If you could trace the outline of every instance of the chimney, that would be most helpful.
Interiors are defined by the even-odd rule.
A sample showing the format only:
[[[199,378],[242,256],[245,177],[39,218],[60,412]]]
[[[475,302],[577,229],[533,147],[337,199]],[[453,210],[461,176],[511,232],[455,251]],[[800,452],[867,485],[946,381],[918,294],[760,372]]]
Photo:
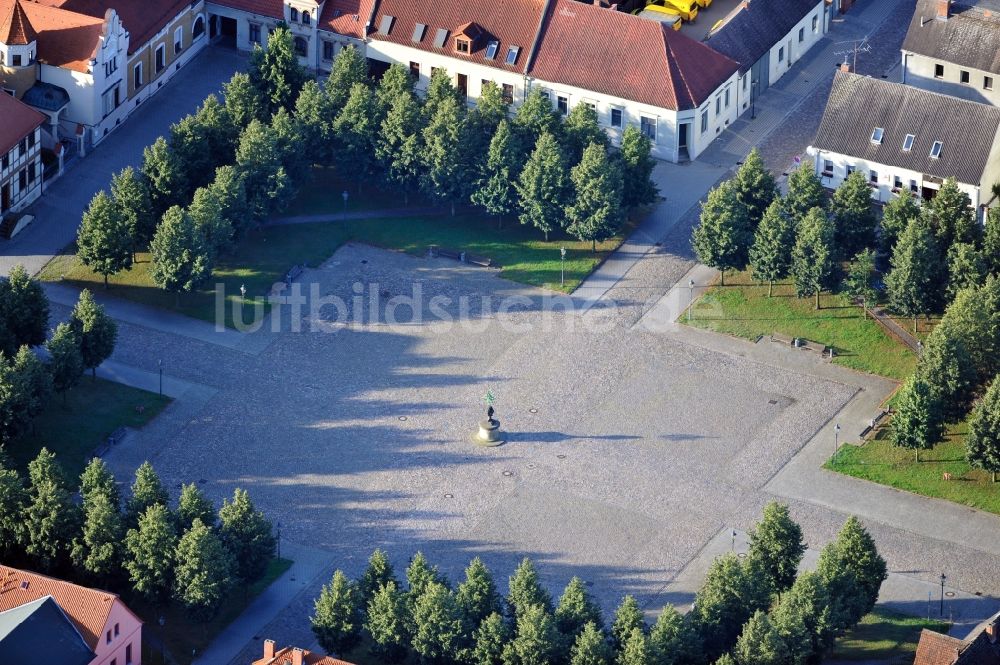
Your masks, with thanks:
[[[937,18],[947,20],[950,15],[950,0],[937,0],[936,4],[937,8],[937,12],[936,14]]]
[[[297,647],[293,649],[292,658],[292,665],[303,665],[304,661],[304,653],[302,648]]]
[[[998,633],[1000,633],[1000,619],[996,619],[986,626],[985,632],[988,637],[991,644],[996,644],[998,637]]]
[[[851,71],[851,67],[849,63],[845,60],[839,67],[840,71],[843,72],[848,73]]]
[[[273,659],[275,654],[275,641],[267,638],[264,642],[264,648],[263,657],[266,659]]]

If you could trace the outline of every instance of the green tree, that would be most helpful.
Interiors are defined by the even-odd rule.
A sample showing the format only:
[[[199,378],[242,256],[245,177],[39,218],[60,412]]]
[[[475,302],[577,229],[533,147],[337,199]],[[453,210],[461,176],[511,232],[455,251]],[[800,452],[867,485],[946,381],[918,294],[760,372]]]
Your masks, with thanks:
[[[0,393],[3,397],[0,401],[0,446],[5,446],[20,436],[27,428],[30,423],[29,414],[23,412],[24,407],[30,403],[30,397],[29,388],[20,379],[12,364],[4,355],[0,353]]]
[[[654,665],[654,653],[650,646],[648,636],[639,628],[637,627],[632,629],[628,635],[617,660],[618,665]]]
[[[921,214],[916,198],[907,192],[901,192],[898,196],[892,197],[890,201],[883,207],[881,223],[880,243],[883,252],[891,256],[898,240],[910,222]]]
[[[555,610],[554,616],[557,628],[562,635],[569,637],[571,644],[587,624],[593,624],[599,628],[603,626],[603,621],[599,607],[589,594],[583,581],[578,577],[574,576],[566,586]]]
[[[406,647],[410,639],[409,627],[410,623],[405,595],[398,590],[395,582],[390,581],[378,589],[372,597],[367,607],[367,615],[365,626],[373,642],[372,653],[385,662],[395,663],[406,657]]]
[[[23,431],[29,427],[34,419],[47,403],[53,391],[53,380],[48,368],[31,349],[23,345],[18,351],[12,364],[14,379],[17,384],[14,390],[14,395],[20,398],[13,400],[12,406],[15,410],[15,416],[20,419],[20,430]]]
[[[162,601],[172,585],[177,538],[169,511],[165,505],[157,503],[149,506],[139,517],[137,526],[127,531],[125,541],[126,555],[125,566],[134,590],[149,600],[155,602]]]
[[[508,627],[502,616],[498,613],[492,613],[483,620],[473,634],[474,645],[470,657],[472,665],[502,665],[504,647],[510,640]]]
[[[105,289],[108,285],[108,277],[132,268],[134,241],[127,221],[113,201],[103,190],[95,195],[84,213],[82,221],[77,233],[77,256],[83,264],[104,278]]]
[[[766,609],[770,599],[770,588],[757,565],[744,564],[734,554],[728,553],[712,561],[701,588],[696,595],[693,614],[704,644],[704,652],[712,661],[734,645],[746,621],[758,610]]]
[[[706,200],[702,205],[699,224],[693,232],[692,242],[698,261],[721,271],[721,285],[724,285],[725,270],[737,269],[742,271],[747,265],[750,246],[753,240],[753,229],[745,207],[737,200],[737,193],[732,180],[724,182],[709,192]]]
[[[596,624],[591,622],[584,625],[577,635],[571,651],[570,665],[610,665],[613,661],[613,654],[603,634]]]
[[[178,529],[182,534],[190,529],[195,519],[200,519],[202,523],[211,528],[215,528],[217,517],[215,508],[211,500],[193,483],[182,485],[178,501],[176,516]]]
[[[383,119],[395,100],[401,96],[414,96],[414,77],[403,63],[393,63],[385,72],[375,88],[375,96],[379,111],[379,121]]]
[[[413,624],[412,647],[424,662],[433,663],[446,661],[457,652],[461,641],[463,624],[460,610],[451,591],[439,582],[433,581],[426,585],[413,607]]]
[[[49,302],[38,281],[32,280],[22,265],[16,265],[11,269],[6,282],[0,281],[0,307],[3,313],[3,325],[14,340],[12,346],[4,350],[12,357],[22,345],[35,346],[44,343],[48,329],[49,313]]]
[[[664,607],[650,631],[650,645],[654,653],[655,661],[660,665],[696,665],[700,663],[701,652],[702,648],[698,633],[690,619],[679,613],[673,605],[668,605]]]
[[[995,379],[990,385],[983,397],[973,409],[969,424],[969,431],[966,441],[966,456],[971,466],[990,472],[994,483],[1000,470],[1000,379]]]
[[[558,137],[561,127],[560,118],[553,110],[551,102],[540,88],[533,87],[528,93],[523,103],[518,108],[515,114],[513,122],[521,141],[522,145],[528,147],[536,145],[542,135],[547,134]]]
[[[1000,274],[1000,207],[993,207],[988,210],[984,226],[982,246],[983,251],[982,254],[987,264],[987,272],[995,275]]]
[[[655,202],[658,196],[658,189],[652,180],[652,172],[656,163],[651,156],[652,143],[649,138],[633,125],[628,125],[623,132],[621,141],[620,152],[623,174],[623,204],[628,207],[644,205]]]
[[[334,59],[331,71],[325,83],[324,88],[333,117],[342,109],[347,102],[354,85],[364,83],[368,80],[368,67],[366,59],[355,46],[346,46],[339,51]]]
[[[236,141],[242,128],[235,125],[226,105],[214,93],[208,95],[193,115],[199,127],[199,133],[207,148],[208,152],[211,157],[207,171],[202,177],[210,178],[215,169],[221,166],[232,162]],[[200,184],[208,184],[206,180]]]
[[[147,183],[131,165],[112,176],[110,191],[112,203],[119,216],[124,220],[128,236],[132,243],[133,263],[135,262],[135,252],[152,238],[158,220],[153,214]]]
[[[282,154],[276,137],[269,131],[268,126],[258,121],[252,121],[241,134],[236,153],[236,168],[242,179],[247,203],[248,217],[252,224],[259,224],[269,216],[272,211],[279,209],[286,203],[286,199],[292,188],[289,176],[282,162]]]
[[[373,162],[376,136],[379,128],[378,109],[374,95],[369,87],[362,83],[357,83],[352,88],[346,103],[334,122],[333,127],[336,138],[338,157],[344,167],[355,175],[359,189],[369,173]]]
[[[117,338],[117,323],[105,313],[104,307],[96,302],[89,290],[85,289],[81,293],[77,303],[71,313],[69,322],[79,343],[84,369],[90,369],[96,379],[96,368],[112,354]]]
[[[308,164],[327,164],[334,158],[334,136],[331,119],[335,117],[331,102],[321,86],[315,80],[309,80],[304,85],[296,101],[294,115],[298,135],[302,137],[305,158]]]
[[[404,195],[404,201],[408,206],[410,193],[419,181],[423,166],[422,156],[423,126],[423,118],[418,100],[412,91],[399,92],[394,98],[387,100],[388,106],[375,140],[374,154],[380,165],[387,183],[399,188]]]
[[[269,562],[274,557],[276,542],[271,522],[255,507],[246,491],[236,487],[231,501],[224,500],[218,512],[219,522],[219,534],[222,541],[235,558],[234,574],[242,580],[251,582],[261,578],[266,570]]]
[[[381,549],[375,549],[370,556],[367,566],[358,583],[357,588],[359,595],[360,607],[365,608],[378,590],[390,582],[398,587],[398,582],[392,565],[386,552]]]
[[[542,231],[547,241],[552,231],[565,226],[565,211],[570,184],[560,147],[552,134],[544,133],[539,138],[534,150],[525,165],[515,186],[519,195],[521,212],[520,219],[521,224],[531,225]]]
[[[927,202],[926,207],[933,225],[939,247],[945,252],[955,243],[967,243],[978,244],[982,231],[976,220],[975,210],[971,206],[971,201],[968,195],[959,189],[955,178],[947,178],[934,198]]]
[[[187,115],[170,127],[168,145],[181,170],[187,176],[184,189],[180,195],[182,202],[188,200],[192,191],[206,184],[210,179],[216,165],[217,157],[211,153],[212,149],[207,136],[208,131],[194,115]]]
[[[455,600],[462,613],[464,619],[470,633],[491,614],[501,613],[503,609],[502,600],[491,572],[479,557],[475,557],[465,571],[465,580],[459,584],[456,591]]]
[[[736,661],[731,654],[725,653],[718,658],[713,665],[738,665]]]
[[[104,496],[117,512],[120,508],[121,497],[115,478],[103,460],[98,457],[94,457],[89,462],[80,476],[80,488],[79,492],[84,506],[92,499],[99,495]]]
[[[94,493],[83,507],[84,517],[82,531],[74,541],[71,554],[74,564],[79,570],[100,580],[106,580],[117,573],[120,568],[122,555],[123,523],[118,506],[111,503],[107,495],[103,493]]]
[[[266,49],[257,48],[251,55],[249,73],[251,81],[264,98],[271,114],[282,108],[291,111],[298,95],[307,78],[308,74],[300,64],[294,50],[293,35],[287,25],[280,23],[269,33]]]
[[[255,87],[248,73],[244,72],[237,72],[227,83],[223,84],[224,98],[224,105],[235,130],[239,132],[249,126],[252,121],[256,120],[262,122],[268,120],[269,114],[266,103]]]
[[[496,132],[501,122],[507,120],[509,116],[509,104],[504,98],[502,89],[491,81],[485,81],[482,87],[474,108],[470,110],[468,117],[470,148],[470,153],[475,156],[475,162],[476,170],[482,170],[485,162],[483,157],[487,154],[492,137]]]
[[[837,538],[822,551],[817,566],[817,570],[821,576],[830,577],[835,570],[850,572],[857,582],[860,593],[861,603],[851,618],[853,625],[873,609],[878,598],[882,584],[888,577],[886,562],[879,553],[871,536],[856,517],[850,516],[839,532]]]
[[[867,312],[869,307],[875,304],[878,296],[878,292],[874,284],[875,266],[875,252],[871,249],[865,249],[857,254],[849,265],[846,277],[844,281],[844,293],[853,300],[860,301],[863,317],[867,319]]]
[[[421,552],[417,550],[406,570],[406,576],[408,588],[408,599],[411,609],[430,584],[437,582],[445,582],[444,578],[440,573],[436,566],[432,566]]]
[[[504,665],[550,665],[557,661],[559,649],[559,636],[550,613],[541,605],[530,605],[522,610],[517,617],[515,636],[505,647],[502,660]]]
[[[150,213],[154,220],[159,220],[171,206],[185,204],[189,186],[187,174],[182,163],[171,149],[165,138],[161,136],[151,145],[144,148],[141,172],[144,180],[147,184],[151,208]]]
[[[749,548],[748,557],[756,562],[766,577],[773,591],[780,594],[792,586],[806,548],[799,525],[790,518],[788,505],[772,502],[764,507],[762,519],[751,530],[749,538]]]
[[[599,146],[606,155],[608,147],[608,139],[607,135],[600,125],[596,110],[586,103],[578,103],[569,111],[562,125],[563,143],[565,148],[567,164],[574,165],[580,163],[585,150],[592,144]]]
[[[308,179],[311,174],[311,164],[307,156],[303,136],[299,133],[297,124],[291,113],[281,108],[272,117],[270,125],[270,131],[278,158],[287,176],[291,193],[294,193],[296,187]],[[370,161],[368,156],[365,160]]]
[[[977,374],[976,379],[977,383],[984,383],[996,373],[997,365],[997,355],[1000,351],[1000,317],[996,308],[1000,306],[1000,285],[996,277],[990,276],[982,288],[970,288],[960,291],[949,306],[935,330],[942,330],[941,334],[960,340],[971,360]]]
[[[803,164],[789,174],[787,181],[787,192],[784,202],[785,208],[788,213],[797,224],[801,222],[812,209],[817,208],[825,209],[826,197],[822,184],[815,174],[813,167],[807,164]]]
[[[836,244],[843,256],[852,256],[861,251],[874,246],[878,221],[872,209],[871,189],[865,175],[860,171],[855,171],[848,175],[834,193],[831,203],[831,212],[834,223]]]
[[[813,661],[833,644],[835,634],[830,623],[830,607],[831,601],[827,587],[820,575],[813,571],[803,571],[787,593],[783,594],[773,611],[772,622],[788,648],[790,663],[803,664]]]
[[[913,375],[904,384],[898,395],[895,412],[892,419],[892,441],[894,445],[913,450],[915,461],[919,461],[919,450],[930,448],[942,438],[944,430],[940,404],[933,398],[933,391],[925,379]]]
[[[137,524],[142,515],[146,514],[148,508],[155,505],[169,506],[169,495],[158,475],[150,462],[144,461],[135,471],[134,478],[130,491],[130,496],[126,504],[127,523],[132,527]]]
[[[29,486],[24,510],[22,514],[24,551],[45,572],[51,571],[65,561],[79,528],[80,520],[79,510],[73,502],[66,485],[62,470],[59,466],[54,454],[44,447],[28,465]]]
[[[487,213],[498,216],[498,228],[502,226],[504,216],[509,215],[517,210],[518,200],[515,174],[519,172],[518,153],[508,120],[501,120],[490,142],[484,169],[471,196],[472,203],[482,207]]]
[[[212,529],[196,519],[189,530],[183,535],[177,545],[175,559],[174,597],[181,603],[192,617],[202,620],[210,620],[234,584],[232,556]]]
[[[211,276],[212,266],[211,251],[202,234],[189,214],[178,206],[174,206],[165,213],[150,246],[151,261],[152,265],[150,275],[156,285],[163,289],[174,293],[179,297],[179,293],[192,291],[202,284]]]
[[[789,653],[782,637],[765,612],[758,610],[748,621],[736,643],[734,650],[735,659],[741,665],[783,665],[788,662]]]
[[[776,199],[768,207],[760,220],[754,235],[754,239],[748,255],[752,276],[755,280],[768,282],[768,298],[772,295],[774,281],[786,277],[791,267],[791,249],[795,241],[795,224],[789,215],[785,212],[780,199]]]
[[[436,104],[434,113],[428,116],[427,124],[422,132],[424,148],[422,188],[429,197],[451,204],[451,215],[455,215],[455,203],[463,198],[466,189],[462,139],[464,134],[465,108],[451,96],[445,96]]]
[[[613,236],[621,227],[623,216],[621,204],[622,192],[622,174],[617,165],[608,159],[606,148],[592,142],[584,151],[580,163],[571,170],[571,181],[573,185],[573,199],[566,209],[567,231],[580,240],[591,240],[592,251],[596,253],[596,242],[605,240]]]
[[[357,589],[341,570],[336,570],[329,584],[323,586],[319,595],[314,602],[314,615],[310,618],[312,630],[321,646],[330,653],[343,654],[357,643],[361,628],[362,616]]]
[[[196,189],[191,203],[187,210],[187,214],[191,221],[202,237],[213,262],[216,257],[232,248],[235,229],[223,210],[223,203],[218,196],[216,189],[209,186]]]
[[[898,240],[890,261],[891,269],[885,279],[886,288],[890,307],[897,312],[912,318],[915,333],[917,315],[930,313],[938,302],[939,276],[939,250],[932,231],[924,216],[912,219]]]
[[[737,170],[733,178],[733,186],[735,190],[737,200],[746,208],[751,225],[756,229],[773,203],[781,198],[773,175],[766,169],[760,151],[755,147],[750,152]]]
[[[643,613],[634,597],[630,595],[625,595],[615,612],[611,628],[611,640],[616,651],[623,650],[633,630],[638,629],[642,632],[647,631]]]
[[[795,245],[792,251],[792,265],[791,272],[799,298],[814,294],[816,310],[820,308],[819,296],[822,290],[830,287],[836,266],[835,262],[834,227],[825,212],[819,208],[814,208],[801,219],[798,226]]]
[[[245,186],[242,173],[234,166],[226,165],[216,169],[214,181],[207,186],[209,190],[217,201],[224,217],[233,229],[232,239],[234,242],[243,236],[252,225],[253,221],[250,217]]]
[[[509,578],[509,593],[507,599],[508,606],[512,618],[516,619],[530,607],[536,605],[542,607],[545,612],[552,612],[552,600],[550,595],[541,585],[536,568],[530,559],[524,558],[515,571],[514,575]]]
[[[972,243],[956,242],[947,250],[948,278],[947,295],[949,303],[963,289],[982,285],[987,274],[987,264],[984,256]]]
[[[927,339],[924,351],[918,365],[916,374],[926,382],[930,390],[930,401],[939,406],[939,415],[944,422],[956,423],[963,419],[972,400],[976,379],[976,369],[961,337],[952,333],[952,326],[935,328]]]
[[[429,79],[424,99],[424,114],[428,125],[438,112],[443,101],[448,100],[464,110],[466,106],[466,99],[454,86],[451,75],[444,67],[434,69]]]
[[[22,515],[28,500],[28,496],[22,479],[15,469],[5,468],[0,458],[0,555],[5,561],[9,561],[20,552],[26,534],[25,525]]]
[[[84,370],[83,358],[80,349],[79,341],[71,326],[67,323],[60,323],[53,332],[52,336],[46,344],[46,348],[50,356],[49,367],[52,377],[52,384],[55,391],[62,394],[65,403],[66,392],[77,384]]]

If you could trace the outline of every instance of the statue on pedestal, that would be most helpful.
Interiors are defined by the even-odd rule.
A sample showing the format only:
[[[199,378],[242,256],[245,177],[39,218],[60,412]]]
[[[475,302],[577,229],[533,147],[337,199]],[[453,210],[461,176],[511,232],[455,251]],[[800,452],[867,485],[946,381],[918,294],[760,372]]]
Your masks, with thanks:
[[[479,423],[479,430],[476,436],[476,441],[479,445],[488,446],[497,446],[503,443],[502,434],[500,430],[500,423],[498,419],[494,418],[495,411],[493,406],[495,402],[495,397],[491,390],[487,390],[486,394],[482,398],[487,408],[486,413],[487,419]]]

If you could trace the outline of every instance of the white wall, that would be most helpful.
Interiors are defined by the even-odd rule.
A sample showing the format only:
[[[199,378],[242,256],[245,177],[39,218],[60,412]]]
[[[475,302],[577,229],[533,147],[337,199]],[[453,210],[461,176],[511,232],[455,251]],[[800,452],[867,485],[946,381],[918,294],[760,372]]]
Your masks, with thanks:
[[[820,1],[809,14],[805,17],[781,40],[772,47],[770,52],[769,73],[769,85],[773,85],[821,39],[827,31],[828,27],[826,23],[825,2]],[[803,34],[803,40],[799,41],[800,29]],[[816,23],[816,30],[812,29],[814,18]]]
[[[977,102],[1000,106],[1000,74],[960,66],[937,60],[903,50],[902,57],[902,83],[923,89]],[[942,76],[937,76],[935,66],[941,64],[944,69]],[[968,83],[962,83],[962,72],[968,73]]]

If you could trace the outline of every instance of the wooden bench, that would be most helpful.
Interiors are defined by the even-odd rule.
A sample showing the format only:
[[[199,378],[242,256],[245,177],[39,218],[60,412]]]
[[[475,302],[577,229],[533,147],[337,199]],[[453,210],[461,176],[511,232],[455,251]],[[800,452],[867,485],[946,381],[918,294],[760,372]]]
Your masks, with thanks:
[[[479,265],[485,267],[491,267],[493,264],[492,260],[488,257],[478,255],[470,254],[465,254],[465,261],[472,264]]]
[[[790,346],[793,344],[793,340],[791,337],[775,332],[770,335],[770,341]]]
[[[888,409],[884,409],[877,414],[862,431],[860,437],[863,441],[873,434],[879,428],[883,421],[887,419],[892,412]]]
[[[820,353],[821,355],[825,353],[827,346],[815,341],[804,338],[797,338],[798,343],[797,348]]]
[[[461,261],[464,253],[458,250],[449,248],[435,248],[434,253],[436,256]]]

